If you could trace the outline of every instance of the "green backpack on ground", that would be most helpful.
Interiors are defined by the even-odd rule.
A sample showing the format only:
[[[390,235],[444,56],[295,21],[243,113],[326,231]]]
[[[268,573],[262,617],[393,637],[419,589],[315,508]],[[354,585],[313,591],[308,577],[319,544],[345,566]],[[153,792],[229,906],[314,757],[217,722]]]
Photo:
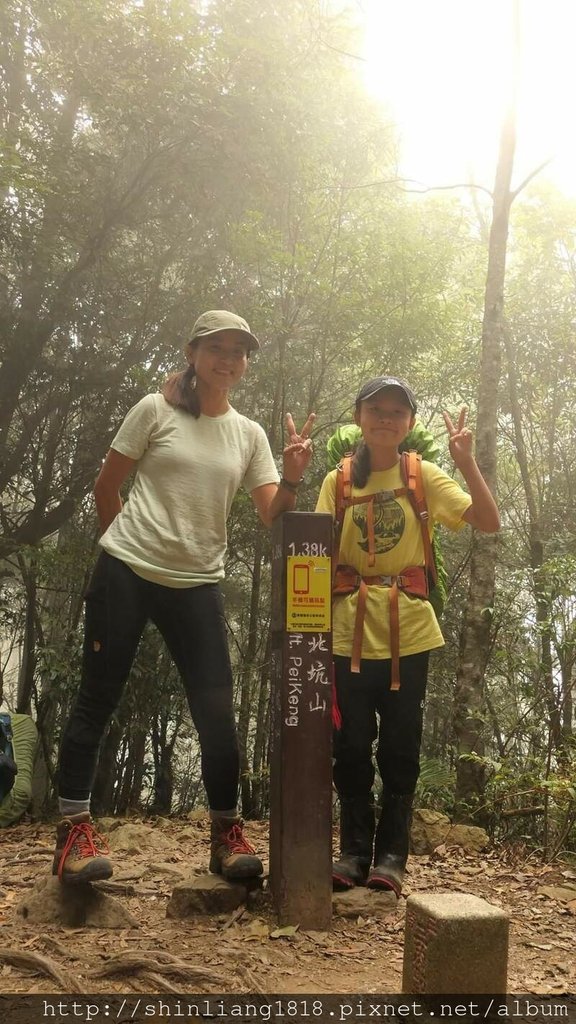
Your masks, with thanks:
[[[3,727],[0,734],[2,751],[7,760],[2,762],[4,767],[0,777],[0,830],[18,821],[27,809],[31,799],[33,766],[37,745],[38,735],[36,725],[30,716],[22,714],[2,713],[0,717]]]
[[[356,448],[362,437],[360,427],[355,424],[345,424],[338,427],[328,440],[326,445],[328,456],[328,471],[336,468],[344,456],[351,454]],[[436,463],[440,452],[432,433],[417,419],[413,427],[400,446],[400,451],[416,450],[424,460]],[[437,581],[430,591],[429,599],[438,618],[442,615],[447,599],[447,586],[448,578],[445,568],[437,529],[433,528],[432,545],[437,575]]]
[[[14,757],[14,753],[13,738],[10,715],[7,713],[0,713],[0,801],[1,803],[13,787],[18,770]]]

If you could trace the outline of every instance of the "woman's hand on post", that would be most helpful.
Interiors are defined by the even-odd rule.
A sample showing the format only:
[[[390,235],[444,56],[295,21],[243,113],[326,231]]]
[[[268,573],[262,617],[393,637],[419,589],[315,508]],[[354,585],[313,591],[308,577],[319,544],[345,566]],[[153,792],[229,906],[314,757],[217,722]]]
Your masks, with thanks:
[[[303,476],[310,463],[313,454],[310,436],[316,417],[314,413],[310,414],[300,432],[296,429],[292,415],[289,412],[286,416],[286,426],[288,442],[283,451],[283,474],[285,479],[291,483],[297,485]]]

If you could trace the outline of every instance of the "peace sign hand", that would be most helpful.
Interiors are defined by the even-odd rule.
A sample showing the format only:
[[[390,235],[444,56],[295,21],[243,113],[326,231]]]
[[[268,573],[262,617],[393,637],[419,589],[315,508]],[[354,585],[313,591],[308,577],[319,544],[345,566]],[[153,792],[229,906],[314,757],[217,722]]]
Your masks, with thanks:
[[[288,443],[283,451],[283,476],[290,482],[296,484],[300,481],[312,458],[312,442],[309,436],[317,416],[312,412],[308,417],[300,433],[297,432],[292,415],[289,412],[286,416],[286,426],[288,438]]]
[[[449,435],[449,450],[456,466],[460,469],[473,458],[473,437],[472,433],[465,425],[467,413],[466,407],[463,407],[460,412],[457,424],[454,424],[449,414],[444,411],[442,415]]]

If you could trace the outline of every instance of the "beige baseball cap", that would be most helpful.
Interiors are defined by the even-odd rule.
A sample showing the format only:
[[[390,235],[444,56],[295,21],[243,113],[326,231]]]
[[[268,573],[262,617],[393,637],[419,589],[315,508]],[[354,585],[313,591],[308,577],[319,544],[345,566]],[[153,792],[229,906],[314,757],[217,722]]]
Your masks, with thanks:
[[[243,334],[248,346],[248,351],[254,351],[260,349],[260,344],[257,338],[251,333],[248,323],[243,318],[236,314],[225,310],[211,310],[202,314],[196,321],[193,327],[190,342],[224,330],[234,330]]]

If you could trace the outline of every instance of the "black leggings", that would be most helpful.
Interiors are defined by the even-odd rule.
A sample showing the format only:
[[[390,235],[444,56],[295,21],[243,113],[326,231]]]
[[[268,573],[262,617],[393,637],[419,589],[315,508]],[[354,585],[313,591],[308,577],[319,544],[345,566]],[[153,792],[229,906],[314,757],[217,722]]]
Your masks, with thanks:
[[[342,717],[342,728],[334,733],[334,783],[340,796],[346,798],[366,795],[371,791],[375,775],[371,746],[378,735],[376,759],[384,787],[390,793],[408,795],[414,793],[420,769],[419,759],[426,688],[429,652],[400,657],[400,690],[390,691],[390,660],[361,660],[361,673],[351,673],[350,658],[334,656],[337,697]]]
[[[198,732],[201,754],[202,775],[211,810],[229,810],[236,807],[239,776],[239,756],[233,705],[233,685],[221,593],[217,583],[178,589],[147,582],[138,576],[122,561],[102,552],[97,562],[86,596],[85,632],[81,686],[62,740],[59,770],[59,793],[62,799],[85,800],[89,798],[96,771],[99,745],[107,724],[119,702],[147,620],[153,621],[163,637],[182,678],[192,718]]]

